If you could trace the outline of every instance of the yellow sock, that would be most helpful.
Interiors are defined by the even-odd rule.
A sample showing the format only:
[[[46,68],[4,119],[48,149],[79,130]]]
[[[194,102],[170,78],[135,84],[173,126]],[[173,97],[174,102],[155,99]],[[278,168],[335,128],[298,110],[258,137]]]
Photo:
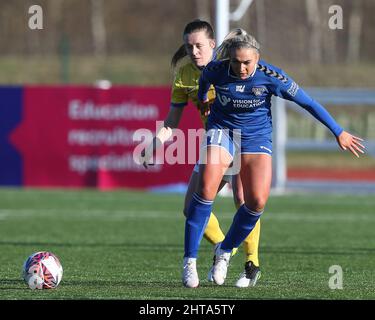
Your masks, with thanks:
[[[215,245],[216,244],[223,241],[225,237],[220,227],[219,222],[216,216],[215,216],[213,212],[211,212],[211,214],[205,230],[204,233],[204,237],[211,243]]]
[[[260,229],[260,219],[259,219],[256,224],[254,228],[244,241],[244,248],[246,256],[246,262],[251,261],[252,261],[254,265],[259,266],[258,249],[259,249]]]

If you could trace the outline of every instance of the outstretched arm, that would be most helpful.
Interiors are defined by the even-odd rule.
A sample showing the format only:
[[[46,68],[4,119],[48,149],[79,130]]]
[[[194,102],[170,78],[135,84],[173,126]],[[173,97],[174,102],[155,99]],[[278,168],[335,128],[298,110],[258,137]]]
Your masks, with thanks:
[[[308,111],[317,119],[331,130],[335,136],[338,143],[341,149],[345,150],[349,149],[356,157],[360,157],[358,153],[364,153],[363,149],[366,148],[359,142],[364,140],[363,139],[355,136],[342,129],[337,123],[327,110],[317,102],[308,96],[304,91],[300,89],[302,91],[298,98],[296,102],[303,107]]]
[[[324,125],[331,130],[331,131],[335,136],[338,143],[341,149],[345,150],[349,149],[356,157],[360,157],[358,153],[363,153],[365,148],[361,143],[362,139],[351,134],[344,130],[335,120],[325,108],[312,98],[292,80],[290,78],[286,84],[279,85],[276,91],[276,94],[288,100],[293,101],[305,109]]]

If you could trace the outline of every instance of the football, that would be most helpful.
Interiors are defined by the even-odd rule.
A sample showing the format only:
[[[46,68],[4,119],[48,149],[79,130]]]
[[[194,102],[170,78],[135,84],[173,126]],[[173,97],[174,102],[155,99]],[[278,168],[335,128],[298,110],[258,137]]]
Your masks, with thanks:
[[[57,256],[50,252],[46,251],[41,251],[33,254],[28,257],[24,263],[23,268],[23,278],[26,283],[30,289],[52,289],[56,288],[59,284],[62,278],[63,273],[63,269],[61,264]]]

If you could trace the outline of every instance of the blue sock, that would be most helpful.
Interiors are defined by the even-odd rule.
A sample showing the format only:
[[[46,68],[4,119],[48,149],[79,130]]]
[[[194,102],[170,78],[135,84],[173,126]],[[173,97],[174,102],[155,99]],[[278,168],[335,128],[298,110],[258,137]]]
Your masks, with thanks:
[[[234,218],[229,230],[226,235],[221,245],[221,249],[228,252],[231,252],[233,248],[238,248],[245,239],[253,229],[256,223],[261,216],[262,212],[256,212],[249,209],[243,204],[238,210],[234,217]]]
[[[194,193],[188,209],[188,216],[186,220],[185,227],[185,252],[184,257],[189,257],[196,258],[198,254],[199,245],[201,241],[207,224],[210,216],[212,207],[213,201],[204,200],[196,193]]]

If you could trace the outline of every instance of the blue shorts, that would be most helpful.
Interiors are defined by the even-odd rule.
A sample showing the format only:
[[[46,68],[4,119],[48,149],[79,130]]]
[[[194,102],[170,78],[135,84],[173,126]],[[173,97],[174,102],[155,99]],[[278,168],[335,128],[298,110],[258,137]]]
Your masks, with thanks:
[[[267,154],[272,156],[272,140],[269,136],[265,136],[253,137],[251,138],[242,136],[239,130],[232,130],[221,128],[212,128],[207,131],[207,135],[203,142],[203,147],[212,146],[219,146],[223,148],[229,152],[233,159],[236,154]]]

